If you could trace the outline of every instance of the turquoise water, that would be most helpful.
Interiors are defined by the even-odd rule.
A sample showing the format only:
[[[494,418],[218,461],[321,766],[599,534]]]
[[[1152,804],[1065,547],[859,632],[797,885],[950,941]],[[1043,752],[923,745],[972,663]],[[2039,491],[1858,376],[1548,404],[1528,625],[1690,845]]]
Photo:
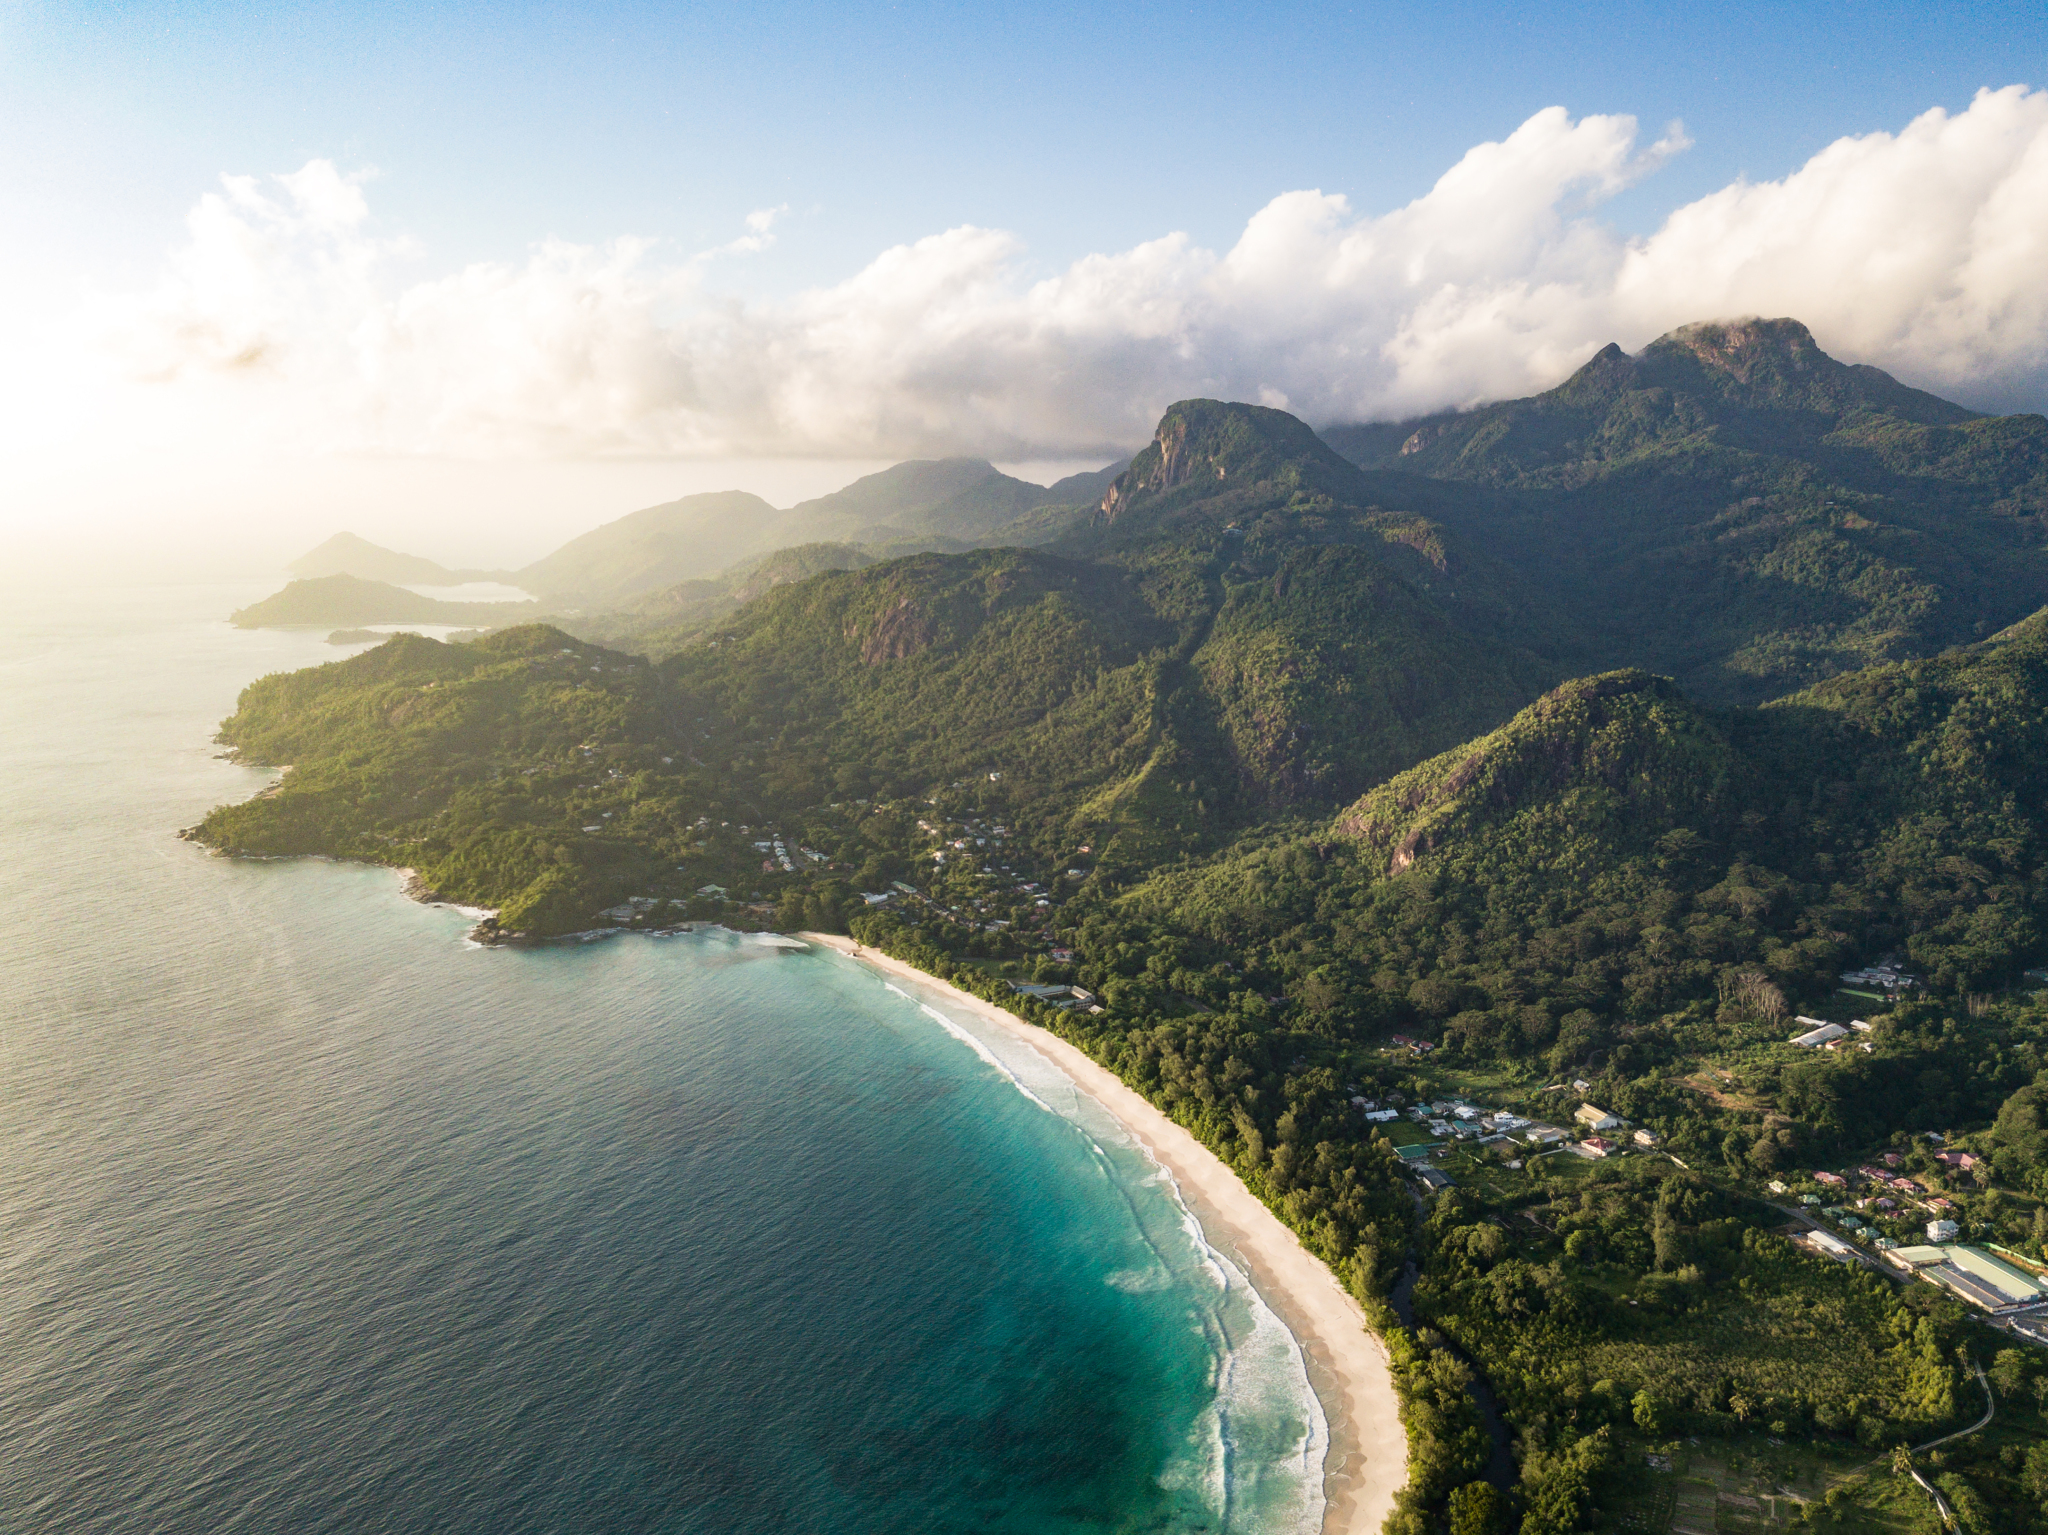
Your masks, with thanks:
[[[0,905],[11,941],[0,1014],[0,1529],[94,1531],[1296,1531],[1319,1525],[1322,1428],[1292,1340],[1194,1226],[1162,1173],[1028,1048],[974,1033],[849,961],[718,932],[507,952],[467,945],[462,915],[403,901],[392,872],[323,862],[226,862],[176,841],[175,829],[268,780],[213,756],[211,729],[254,675],[334,658],[317,635],[237,634],[217,619],[261,591],[187,588],[122,591],[108,604],[13,592],[0,645]]]

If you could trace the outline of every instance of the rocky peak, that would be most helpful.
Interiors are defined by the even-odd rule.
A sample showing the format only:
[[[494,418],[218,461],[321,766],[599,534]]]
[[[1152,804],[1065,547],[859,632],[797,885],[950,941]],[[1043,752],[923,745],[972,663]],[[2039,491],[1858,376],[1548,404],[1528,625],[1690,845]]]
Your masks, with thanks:
[[[1356,473],[1304,423],[1284,411],[1246,404],[1201,399],[1178,402],[1163,415],[1152,441],[1108,489],[1097,508],[1102,520],[1116,522],[1140,496],[1164,494],[1192,482],[1217,482],[1239,474],[1255,479],[1269,478],[1285,466],[1312,467],[1326,463],[1345,476]]]
[[[1760,319],[1755,317],[1734,320],[1697,322],[1680,327],[1654,342],[1651,349],[1665,348],[1689,354],[1710,371],[1725,374],[1742,384],[1750,384],[1763,370],[1805,372],[1841,366],[1823,352],[1806,326],[1793,318]]]

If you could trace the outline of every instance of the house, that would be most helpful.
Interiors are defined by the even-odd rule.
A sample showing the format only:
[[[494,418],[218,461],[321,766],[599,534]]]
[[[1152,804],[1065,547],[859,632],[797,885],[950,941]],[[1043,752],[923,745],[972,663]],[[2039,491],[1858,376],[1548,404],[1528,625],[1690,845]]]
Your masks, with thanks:
[[[1936,1153],[1935,1160],[1943,1166],[1961,1170],[1968,1170],[1976,1166],[1980,1159],[1967,1152],[1950,1150]]]
[[[1928,1223],[1925,1229],[1929,1242],[1937,1244],[1953,1241],[1959,1233],[1959,1226],[1955,1221],[1948,1219],[1936,1219]]]
[[[1896,1168],[1902,1165],[1902,1158],[1898,1153],[1888,1152],[1881,1155],[1881,1160],[1888,1168]]]
[[[1574,1119],[1597,1133],[1621,1128],[1622,1122],[1618,1117],[1595,1105],[1588,1103],[1575,1110]]]
[[[1598,1136],[1590,1136],[1581,1143],[1582,1147],[1596,1156],[1604,1158],[1612,1153],[1616,1148],[1614,1144]]]
[[[1854,1262],[1855,1256],[1853,1249],[1833,1234],[1821,1231],[1808,1231],[1797,1236],[1794,1240],[1819,1255],[1841,1262]]]
[[[1552,1126],[1541,1124],[1531,1124],[1523,1133],[1523,1138],[1526,1144],[1551,1144],[1565,1140],[1565,1132]]]
[[[1889,1198],[1879,1198],[1874,1203],[1876,1209],[1883,1211],[1892,1211],[1898,1208],[1896,1201]]]
[[[1385,1122],[1392,1121],[1398,1118],[1398,1111],[1393,1109],[1382,1109],[1365,1112],[1365,1118],[1371,1122]]]
[[[1823,1259],[1835,1259],[1835,1263],[1855,1263],[1855,1249],[1831,1232],[1805,1232],[1794,1239],[1810,1253],[1819,1253]]]
[[[1779,1180],[1771,1180],[1767,1186],[1770,1192],[1781,1194],[1788,1192],[1787,1184]]]
[[[698,888],[696,892],[698,896],[724,899],[727,894],[726,888],[716,884],[707,884]]]
[[[1809,1031],[1793,1037],[1790,1042],[1799,1048],[1816,1048],[1848,1036],[1851,1031],[1839,1024],[1825,1023]],[[1813,1021],[1800,1018],[1800,1023]]]
[[[1013,992],[1065,1009],[1094,1002],[1094,994],[1079,986],[1019,982],[1013,981],[1008,983]]]
[[[1646,1128],[1640,1128],[1634,1131],[1632,1138],[1636,1145],[1647,1148],[1655,1147],[1661,1143],[1661,1137],[1655,1132]]]
[[[1826,1171],[1816,1171],[1812,1175],[1816,1182],[1826,1185],[1842,1187],[1846,1187],[1846,1181],[1841,1175]]]
[[[1075,952],[1069,948],[1055,947],[1050,950],[1050,956],[1055,963],[1064,964],[1073,962]]]

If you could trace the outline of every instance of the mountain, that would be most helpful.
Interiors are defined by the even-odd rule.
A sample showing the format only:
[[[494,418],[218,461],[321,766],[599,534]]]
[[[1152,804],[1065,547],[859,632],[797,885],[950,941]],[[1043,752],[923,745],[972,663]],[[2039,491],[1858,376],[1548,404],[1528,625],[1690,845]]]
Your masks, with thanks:
[[[276,594],[232,614],[231,623],[240,628],[314,626],[334,627],[386,623],[417,623],[486,626],[530,622],[544,610],[539,603],[478,603],[431,599],[400,587],[347,574],[338,574],[318,578],[294,580]]]
[[[1609,345],[1557,388],[1535,397],[1401,422],[1325,429],[1324,438],[1362,466],[1476,492],[1436,503],[1432,516],[1525,574],[1576,619],[1556,625],[1554,652],[1567,673],[1636,665],[1672,675],[1701,698],[1756,702],[1840,673],[1985,637],[2048,601],[2048,421],[2037,415],[1989,418],[1827,355],[1796,320],[1690,324],[1630,356]]]
[[[1039,543],[1057,534],[1099,496],[1121,466],[1068,477],[1046,488],[1003,474],[984,460],[959,458],[899,463],[833,493],[781,510],[746,492],[710,492],[643,509],[596,528],[516,572],[456,571],[422,558],[380,548],[350,533],[339,533],[288,567],[296,577],[315,578],[344,574],[394,585],[452,585],[483,579],[517,584],[557,605],[592,612],[632,608],[649,595],[731,575],[776,551],[807,546],[859,544],[882,556],[1008,542]],[[703,592],[679,591],[668,605],[686,611]]]
[[[880,562],[886,555],[852,543],[818,543],[792,547],[740,562],[714,577],[687,581],[632,599],[621,608],[573,620],[573,630],[580,639],[639,652],[655,659],[665,658],[696,639],[707,627],[724,620],[771,588],[830,571],[857,570]]]
[[[743,926],[839,928],[1056,1030],[1210,1145],[1364,1304],[1389,1345],[1412,1457],[1390,1530],[1603,1528],[1665,1517],[1639,1457],[1675,1440],[1724,1445],[1762,1466],[1789,1435],[1845,1468],[1966,1426],[1979,1409],[1973,1356],[2015,1397],[2030,1365],[1947,1297],[1795,1248],[1783,1233],[1883,1155],[1916,1180],[1871,1190],[1848,1233],[1916,1245],[1936,1189],[1975,1236],[2048,1260],[2048,1012],[2024,976],[2048,954],[2048,605],[2029,608],[2040,420],[1983,418],[1827,358],[1797,326],[1760,322],[1682,330],[1633,358],[1611,351],[1536,400],[1336,436],[1354,463],[1284,412],[1196,399],[1169,408],[1152,443],[1081,508],[1044,516],[1045,543],[875,557],[919,510],[1006,492],[970,467],[917,466],[822,517],[863,536],[775,553],[748,569],[631,598],[659,662],[531,623],[456,645],[403,636],[348,660],[252,683],[220,734],[248,760],[296,764],[269,792],[213,812],[189,835],[226,852],[335,854],[411,868],[447,899],[499,908],[486,939],[708,918]],[[2004,1454],[1958,1449],[1938,1470],[1945,1497],[1988,1530],[2048,1446],[2016,1412]],[[1843,1477],[1824,1512],[1848,1529],[1890,1518],[1893,1479]],[[1551,1145],[1543,1128],[1598,1104],[1655,1141]],[[1362,1117],[1456,1098],[1493,1112],[1491,1133]],[[1836,1050],[1796,1048],[1800,1011],[1844,1021]],[[1887,956],[1907,982],[1885,996],[1852,974]],[[1490,1465],[1476,1373],[1505,1423]],[[1047,1002],[1012,988],[1032,978],[1083,988]]]
[[[304,580],[342,574],[397,585],[452,586],[474,581],[505,581],[505,572],[452,570],[426,559],[385,549],[348,532],[341,532],[286,566],[290,573]]]
[[[1327,813],[1378,780],[1510,716],[1550,680],[1546,666],[1466,624],[1449,592],[1465,571],[1412,512],[1303,498],[1308,485],[1349,492],[1367,479],[1284,413],[1191,401],[1168,412],[1155,445],[1118,479],[1125,510],[1076,536],[1097,552],[1001,548],[916,555],[873,564],[859,546],[822,545],[781,552],[731,576],[643,593],[628,614],[576,622],[581,637],[674,652],[662,666],[677,717],[696,720],[689,751],[754,806],[741,819],[864,795],[904,796],[995,772],[1021,815],[1096,843],[1107,866],[1141,871],[1174,848],[1201,848],[1275,813]],[[914,497],[1012,494],[959,464],[911,467],[853,487],[833,516],[898,515]],[[1209,465],[1189,488],[1144,483],[1160,459]],[[1226,510],[1250,523],[1226,536]],[[675,525],[652,517],[649,542]]]
[[[781,514],[761,498],[745,492],[729,491],[695,495],[634,512],[571,540],[546,557],[519,570],[513,579],[521,586],[557,602],[590,608],[607,606],[687,580],[709,576],[758,550]]]

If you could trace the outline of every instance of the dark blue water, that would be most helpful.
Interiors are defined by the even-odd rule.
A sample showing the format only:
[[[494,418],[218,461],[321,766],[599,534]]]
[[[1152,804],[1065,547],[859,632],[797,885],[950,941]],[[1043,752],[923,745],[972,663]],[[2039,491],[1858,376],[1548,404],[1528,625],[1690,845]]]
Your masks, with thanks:
[[[0,1528],[90,1531],[1265,1531],[1316,1527],[1321,1427],[1289,1337],[1202,1243],[1163,1176],[1039,1058],[959,1029],[849,961],[716,933],[508,953],[466,946],[461,915],[404,902],[390,872],[317,862],[237,863],[206,857],[171,835],[215,802],[253,792],[265,778],[214,759],[211,727],[254,674],[332,657],[316,636],[236,634],[215,621],[243,592],[128,593],[114,617],[17,593],[0,657],[0,905],[9,939],[0,1028]]]

